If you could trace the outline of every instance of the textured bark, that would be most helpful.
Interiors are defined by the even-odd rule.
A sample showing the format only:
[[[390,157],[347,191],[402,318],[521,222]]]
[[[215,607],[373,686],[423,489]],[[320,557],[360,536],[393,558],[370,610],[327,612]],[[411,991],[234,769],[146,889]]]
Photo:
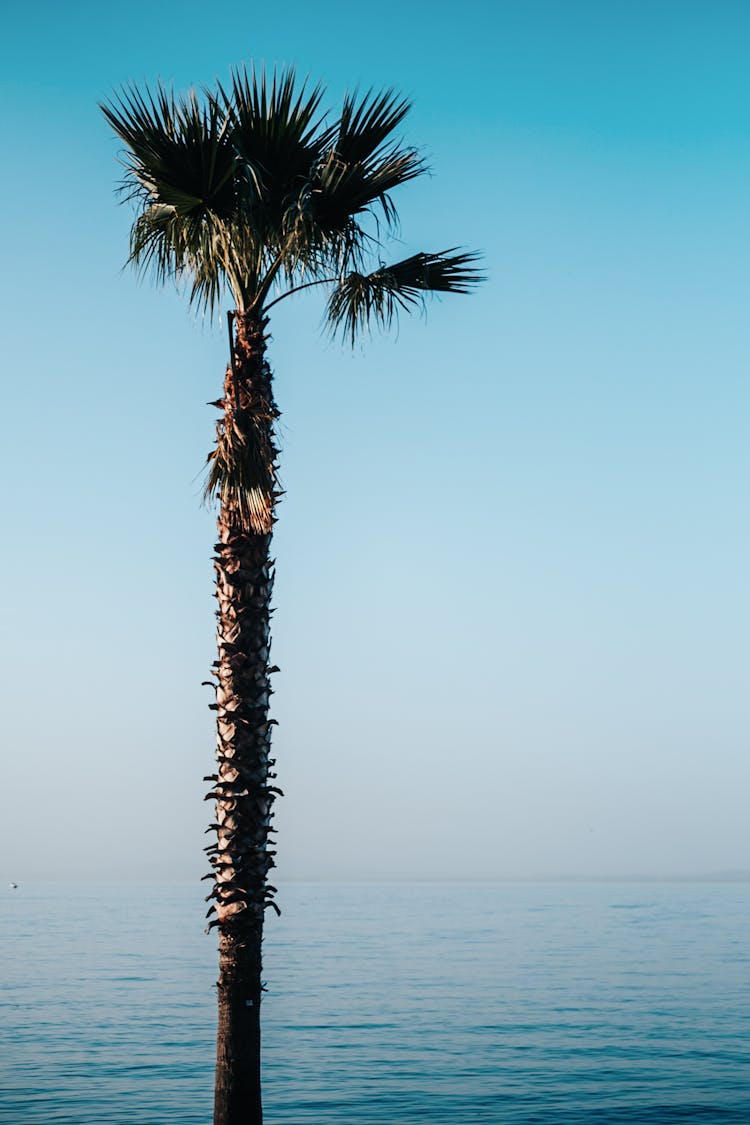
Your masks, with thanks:
[[[262,1121],[260,1074],[260,1021],[263,920],[266,907],[273,904],[273,890],[266,878],[275,861],[270,839],[272,806],[278,790],[272,784],[270,697],[270,607],[274,568],[270,555],[273,510],[277,497],[273,426],[277,416],[265,354],[264,325],[236,316],[233,360],[225,378],[223,416],[217,427],[217,450],[228,434],[242,446],[249,442],[268,462],[253,504],[257,515],[249,518],[247,505],[230,488],[222,494],[215,558],[218,656],[214,666],[217,724],[217,773],[206,779],[215,783],[207,796],[216,800],[215,841],[207,849],[212,866],[211,923],[219,929],[218,1025],[214,1125],[259,1125]]]

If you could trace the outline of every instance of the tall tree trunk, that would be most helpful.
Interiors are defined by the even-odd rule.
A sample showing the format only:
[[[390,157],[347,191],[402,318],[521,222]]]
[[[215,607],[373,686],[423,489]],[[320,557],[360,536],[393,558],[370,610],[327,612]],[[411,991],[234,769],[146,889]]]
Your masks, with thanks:
[[[274,863],[269,837],[273,801],[278,791],[272,784],[270,697],[270,604],[273,582],[273,561],[269,556],[276,498],[276,456],[273,429],[278,414],[273,401],[270,372],[265,357],[264,323],[236,314],[232,361],[224,383],[223,416],[217,425],[217,445],[212,458],[219,464],[217,491],[220,499],[215,565],[216,576],[218,657],[213,669],[216,680],[217,773],[206,779],[215,783],[207,797],[216,798],[215,841],[207,849],[212,867],[213,922],[219,933],[218,1025],[214,1125],[262,1125],[260,1062],[261,949],[265,907],[275,904],[267,876]]]

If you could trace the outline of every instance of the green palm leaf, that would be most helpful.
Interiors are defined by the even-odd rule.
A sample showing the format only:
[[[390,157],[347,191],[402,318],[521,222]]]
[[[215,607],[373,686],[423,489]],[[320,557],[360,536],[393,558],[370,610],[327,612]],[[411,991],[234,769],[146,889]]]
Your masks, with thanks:
[[[234,280],[237,273],[234,249],[237,203],[237,181],[241,161],[230,139],[227,115],[215,102],[200,103],[194,92],[179,98],[159,84],[154,93],[130,87],[101,109],[118,136],[126,143],[124,189],[142,208],[131,231],[130,260],[141,270],[152,268],[158,279],[191,277],[191,299],[212,309],[217,306],[225,279]]]
[[[485,277],[476,267],[480,256],[472,252],[457,253],[451,250],[438,254],[419,253],[388,266],[382,266],[367,275],[354,271],[343,277],[330,296],[326,315],[329,326],[334,332],[340,331],[354,343],[358,332],[374,323],[384,328],[390,327],[400,310],[406,311],[423,303],[426,292],[466,294]]]
[[[317,242],[336,270],[362,267],[367,240],[360,221],[371,214],[383,217],[389,227],[395,225],[396,213],[389,192],[424,173],[427,168],[417,150],[393,140],[393,133],[409,111],[409,102],[387,91],[379,95],[369,92],[360,99],[355,95],[346,96],[339,121],[326,132],[321,157],[311,176],[307,189],[300,195],[290,230],[290,241],[308,249]]]
[[[194,92],[179,98],[160,85],[154,95],[149,91],[142,93],[134,87],[124,90],[113,102],[103,105],[103,112],[116,133],[127,144],[126,181],[132,193],[148,202],[157,202],[173,206],[182,214],[210,211],[219,217],[230,218],[234,210],[236,198],[235,181],[240,159],[228,135],[229,121],[219,106],[210,102],[200,104]]]
[[[283,219],[289,207],[294,205],[309,179],[312,169],[320,158],[320,123],[317,119],[323,89],[320,85],[308,92],[304,84],[297,90],[294,68],[275,72],[269,77],[263,69],[258,73],[244,69],[234,71],[229,92],[219,87],[223,107],[231,123],[231,139],[243,167],[252,170],[252,175],[244,177],[241,204],[248,220],[257,228],[263,227],[269,239],[280,244]]]
[[[336,155],[345,164],[352,165],[377,159],[378,150],[401,123],[410,109],[410,101],[397,96],[391,89],[378,94],[370,91],[357,103],[357,94],[345,96],[334,144]]]

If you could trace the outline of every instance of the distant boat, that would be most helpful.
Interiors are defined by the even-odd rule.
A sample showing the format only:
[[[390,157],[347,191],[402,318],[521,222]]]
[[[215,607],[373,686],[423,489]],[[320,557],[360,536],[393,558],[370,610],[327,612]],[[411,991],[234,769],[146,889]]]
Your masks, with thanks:
[[[10,882],[9,887],[10,885],[10,889],[16,889],[18,888],[18,884],[14,882]]]

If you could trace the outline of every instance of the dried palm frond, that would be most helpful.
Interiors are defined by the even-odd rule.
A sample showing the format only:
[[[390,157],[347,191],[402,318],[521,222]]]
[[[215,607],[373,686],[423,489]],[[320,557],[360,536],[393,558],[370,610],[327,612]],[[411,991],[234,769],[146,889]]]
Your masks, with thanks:
[[[208,469],[203,498],[207,501],[218,499],[225,511],[234,513],[243,528],[258,534],[269,534],[273,525],[273,509],[278,487],[276,460],[277,454],[269,421],[275,419],[276,413],[264,414],[245,412],[229,415],[218,424],[216,445],[207,458]]]

